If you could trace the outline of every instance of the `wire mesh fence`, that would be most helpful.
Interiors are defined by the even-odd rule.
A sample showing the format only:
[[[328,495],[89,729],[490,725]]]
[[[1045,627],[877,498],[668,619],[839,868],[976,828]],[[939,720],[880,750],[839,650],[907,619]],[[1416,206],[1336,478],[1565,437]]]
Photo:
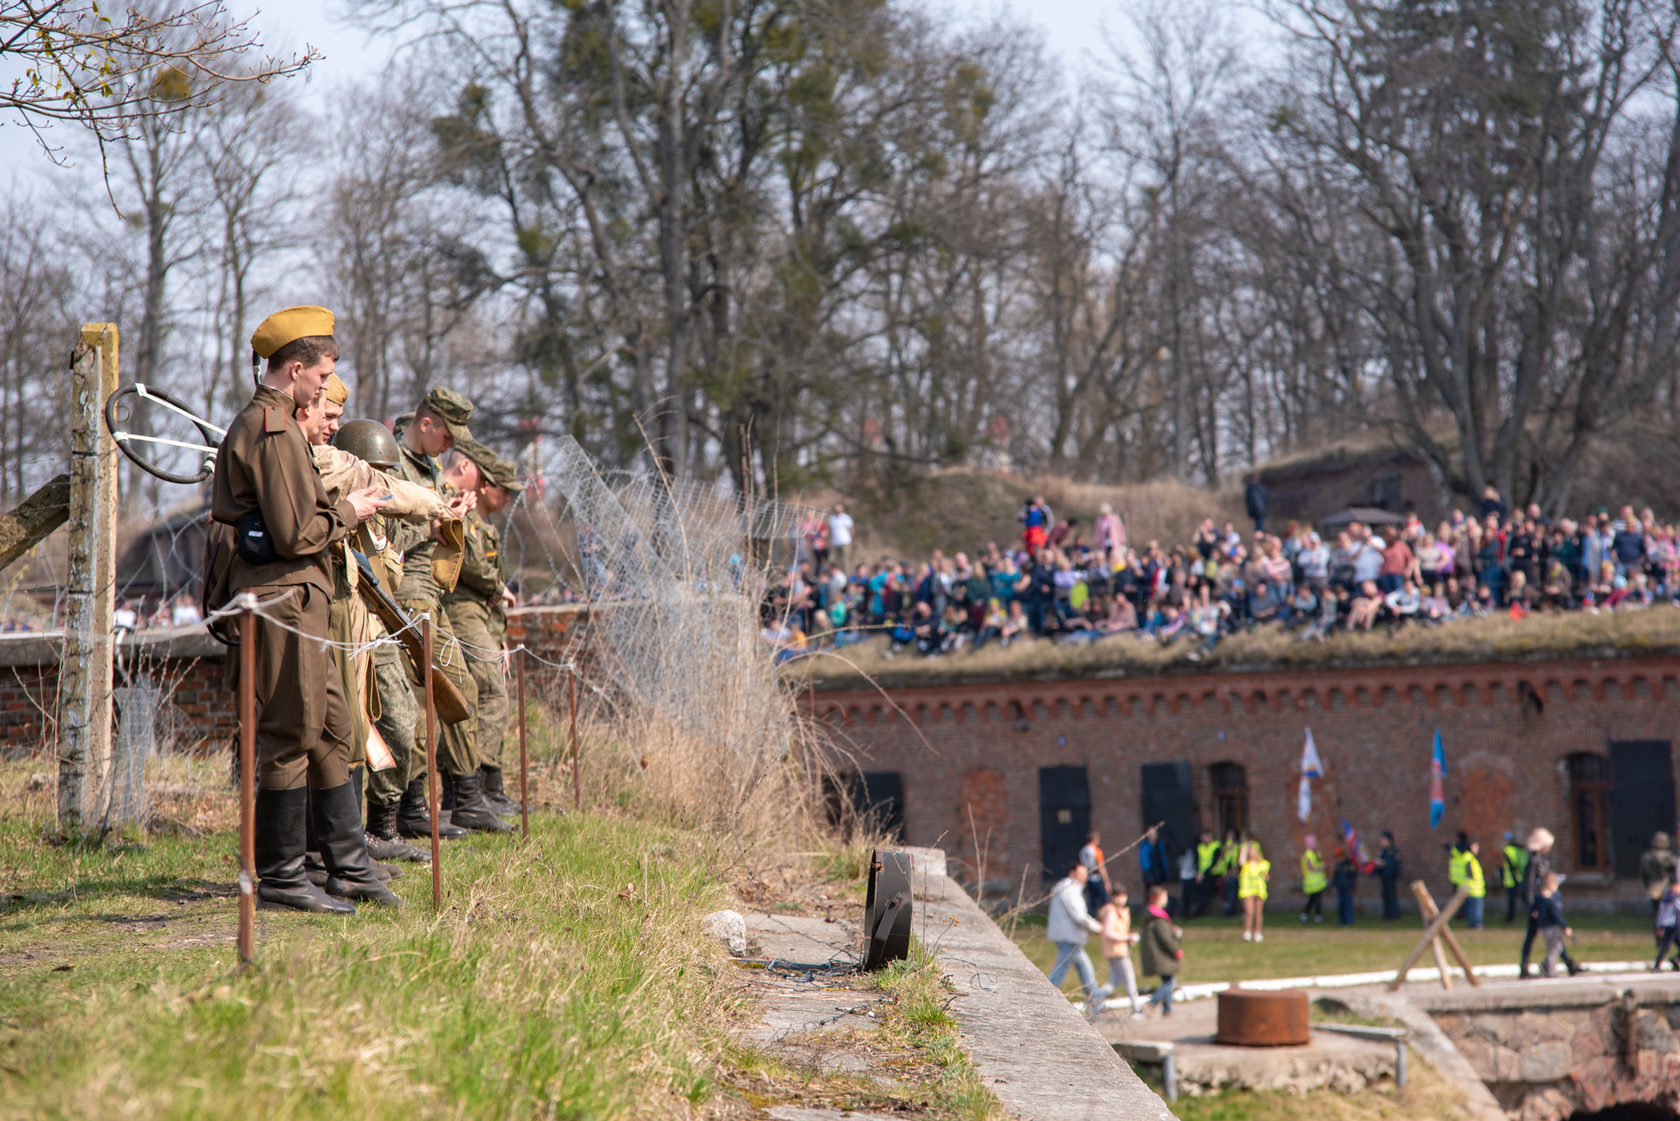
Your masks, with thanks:
[[[798,552],[798,530],[815,511],[781,502],[745,498],[726,486],[690,480],[674,485],[659,475],[603,471],[574,440],[530,442],[516,456],[526,487],[504,517],[504,549],[519,602],[534,607],[569,605],[589,618],[587,662],[580,692],[585,736],[616,745],[619,759],[612,767],[596,760],[596,782],[611,783],[613,767],[696,817],[737,821],[784,763],[800,734],[791,703],[778,687],[771,648],[760,636],[766,594]],[[115,588],[117,640],[113,698],[117,716],[106,825],[148,820],[147,763],[169,753],[215,751],[230,744],[233,723],[220,649],[202,631],[198,579],[209,522],[206,487],[168,487],[180,500],[159,517],[126,500],[120,508]],[[9,752],[51,751],[57,739],[58,686],[52,659],[64,627],[67,550],[59,533],[0,575],[0,692],[11,698],[0,721],[0,741]],[[563,721],[547,719],[567,708],[558,676],[533,677],[538,756],[568,751]],[[577,668],[578,661],[552,648],[529,654],[553,669]]]

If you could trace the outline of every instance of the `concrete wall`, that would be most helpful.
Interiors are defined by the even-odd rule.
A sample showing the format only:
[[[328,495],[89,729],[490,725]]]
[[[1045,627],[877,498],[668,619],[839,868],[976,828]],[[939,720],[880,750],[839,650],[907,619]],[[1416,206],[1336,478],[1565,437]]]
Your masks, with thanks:
[[[1336,819],[1346,817],[1374,849],[1380,829],[1395,831],[1409,878],[1425,877],[1438,900],[1449,895],[1442,844],[1463,828],[1481,840],[1483,861],[1493,884],[1501,833],[1544,825],[1558,835],[1558,867],[1573,868],[1567,757],[1572,752],[1605,753],[1611,740],[1668,740],[1680,719],[1680,667],[1669,661],[1633,659],[1341,670],[974,684],[822,690],[804,700],[862,772],[897,772],[902,779],[904,829],[909,843],[946,847],[963,875],[973,879],[983,849],[988,881],[1040,883],[1041,844],[1039,767],[1078,766],[1088,768],[1092,825],[1102,831],[1110,855],[1141,831],[1140,764],[1188,761],[1201,822],[1211,822],[1210,764],[1232,760],[1247,768],[1251,831],[1266,847],[1274,866],[1272,898],[1277,907],[1300,906],[1296,865],[1305,828],[1296,818],[1298,771],[1304,730],[1310,726],[1328,773],[1314,785],[1314,826],[1323,848],[1336,845]],[[1570,879],[1569,897],[1574,908],[1643,907],[1638,882],[1578,874]],[[1442,732],[1448,759],[1445,818],[1435,831],[1428,827],[1429,755],[1435,728]],[[1135,893],[1139,877],[1136,861],[1127,855],[1110,866]],[[1362,905],[1375,906],[1376,884],[1361,882]],[[1504,909],[1493,887],[1488,911]]]

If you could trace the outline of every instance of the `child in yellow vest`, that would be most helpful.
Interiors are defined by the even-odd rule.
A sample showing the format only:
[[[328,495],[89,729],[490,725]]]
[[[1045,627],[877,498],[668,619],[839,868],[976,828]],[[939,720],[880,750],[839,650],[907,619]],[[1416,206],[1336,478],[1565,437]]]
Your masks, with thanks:
[[[1317,922],[1323,923],[1322,897],[1328,885],[1323,858],[1316,848],[1316,835],[1309,833],[1304,837],[1305,849],[1300,860],[1302,886],[1306,899],[1300,918],[1300,922],[1306,923],[1311,913]]]
[[[1244,911],[1244,941],[1263,942],[1263,908],[1267,895],[1267,882],[1270,870],[1270,862],[1265,859],[1259,842],[1250,841],[1244,844],[1239,854],[1239,885],[1238,892]]]

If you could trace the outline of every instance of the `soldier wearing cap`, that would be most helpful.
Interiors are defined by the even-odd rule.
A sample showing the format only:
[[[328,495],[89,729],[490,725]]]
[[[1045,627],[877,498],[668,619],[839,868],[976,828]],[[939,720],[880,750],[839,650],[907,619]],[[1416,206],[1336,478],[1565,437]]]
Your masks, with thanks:
[[[458,441],[451,455],[466,457],[476,469],[476,508],[465,518],[465,540],[461,571],[455,589],[443,597],[443,606],[466,651],[468,667],[478,688],[477,743],[487,801],[502,815],[518,814],[522,807],[506,794],[501,757],[509,709],[503,655],[506,626],[506,608],[514,600],[508,588],[499,532],[485,515],[501,513],[512,497],[508,485],[520,487],[511,477],[513,467],[477,440]],[[500,473],[505,463],[507,475]]]
[[[298,409],[298,419],[310,441],[328,496],[370,485],[391,498],[380,514],[366,521],[339,548],[333,560],[336,583],[331,613],[331,634],[336,641],[363,648],[387,633],[377,617],[370,613],[357,587],[362,578],[350,550],[362,553],[382,586],[401,565],[397,548],[427,536],[434,520],[457,516],[435,490],[409,483],[391,474],[398,459],[397,445],[389,430],[374,420],[358,420],[339,427],[349,388],[334,376],[316,406]],[[353,717],[352,775],[359,788],[366,787],[369,810],[365,831],[370,854],[375,860],[429,862],[429,852],[403,843],[394,830],[396,803],[406,785],[413,754],[414,703],[400,659],[388,644],[348,656],[344,647],[337,650]],[[394,729],[382,721],[387,705],[382,701],[379,684],[382,676],[395,678],[401,686],[387,692],[399,718]],[[371,737],[376,736],[386,751],[369,752]]]
[[[477,712],[476,685],[466,667],[464,653],[441,607],[441,595],[455,587],[461,559],[461,539],[441,534],[406,549],[397,599],[410,614],[428,613],[434,621],[434,648],[438,664]],[[430,486],[447,496],[450,492],[437,459],[460,441],[472,439],[468,424],[474,406],[454,390],[436,386],[426,393],[409,422],[401,424],[399,474],[408,481]],[[438,740],[438,759],[453,836],[465,829],[503,833],[511,829],[485,800],[477,753],[475,720],[445,726]],[[397,828],[403,836],[417,837],[430,834],[422,764],[399,802]],[[425,744],[423,720],[415,735],[416,742]],[[417,676],[410,685],[419,688]]]
[[[348,773],[352,721],[344,691],[325,646],[333,584],[331,548],[383,505],[371,488],[353,490],[335,502],[327,497],[307,440],[293,414],[297,404],[312,404],[332,373],[338,352],[330,310],[299,306],[276,313],[262,322],[251,340],[255,358],[268,361],[252,399],[231,422],[218,453],[212,485],[211,511],[215,521],[234,528],[239,547],[228,578],[232,591],[253,593],[261,603],[254,636],[257,765],[255,830],[259,901],[263,906],[353,914],[352,898],[396,902],[370,868],[356,797]],[[305,875],[306,820],[312,815],[328,874],[323,892]]]

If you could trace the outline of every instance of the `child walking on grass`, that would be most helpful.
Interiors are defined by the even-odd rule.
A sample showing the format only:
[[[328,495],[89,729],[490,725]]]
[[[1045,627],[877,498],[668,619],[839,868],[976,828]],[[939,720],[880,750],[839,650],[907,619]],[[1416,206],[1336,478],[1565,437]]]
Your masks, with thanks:
[[[1668,952],[1680,942],[1680,894],[1677,894],[1675,878],[1671,877],[1667,882],[1663,893],[1657,902],[1657,910],[1655,922],[1658,945],[1651,971],[1660,971]],[[1676,949],[1676,957],[1667,964],[1680,971],[1680,949]]]
[[[1561,955],[1565,954],[1564,939],[1573,935],[1572,929],[1565,925],[1560,900],[1557,893],[1559,883],[1558,874],[1547,872],[1541,883],[1541,890],[1531,909],[1531,915],[1539,935],[1545,947],[1545,954],[1541,967],[1542,976],[1551,977]]]
[[[1098,915],[1102,953],[1108,963],[1110,975],[1108,983],[1098,990],[1095,1000],[1098,1009],[1109,996],[1123,988],[1128,998],[1133,1018],[1142,1018],[1143,1014],[1138,991],[1135,972],[1130,955],[1130,945],[1140,937],[1132,933],[1127,894],[1122,886],[1115,885],[1113,897],[1099,909]]]
[[[1140,941],[1142,972],[1161,977],[1161,983],[1147,1003],[1161,1006],[1163,1018],[1171,1015],[1171,998],[1183,956],[1181,945],[1182,930],[1173,924],[1167,910],[1168,892],[1164,885],[1156,885],[1148,891],[1148,916]]]

